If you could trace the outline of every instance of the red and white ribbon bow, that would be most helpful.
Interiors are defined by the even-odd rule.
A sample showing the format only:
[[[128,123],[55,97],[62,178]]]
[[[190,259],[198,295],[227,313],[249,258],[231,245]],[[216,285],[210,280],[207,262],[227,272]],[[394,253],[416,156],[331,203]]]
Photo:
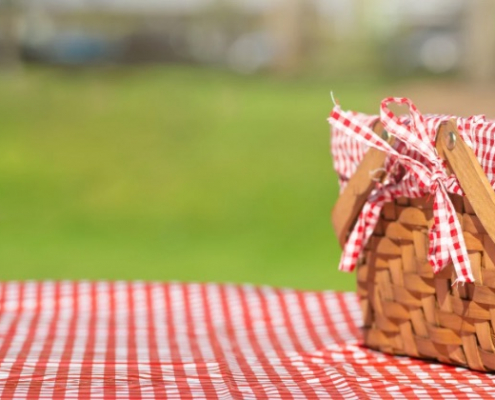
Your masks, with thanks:
[[[392,201],[395,197],[404,196],[412,198],[422,197],[429,194],[433,196],[433,223],[429,231],[429,244],[428,259],[436,274],[452,262],[456,271],[458,282],[474,282],[470,264],[461,227],[453,205],[446,190],[457,186],[455,177],[446,175],[443,162],[435,148],[435,138],[428,134],[423,116],[408,98],[387,98],[381,102],[380,119],[386,131],[400,140],[403,148],[400,152],[373,132],[369,126],[361,124],[359,119],[353,113],[342,111],[339,105],[335,106],[329,119],[334,128],[339,130],[370,147],[374,147],[389,154],[389,165],[400,165],[406,172],[397,182],[391,177],[373,190],[364,206],[352,231],[349,236],[343,252],[339,267],[342,271],[353,271],[358,260],[379,219],[381,209],[386,202]],[[410,118],[398,118],[388,108],[389,103],[404,104],[409,107]]]

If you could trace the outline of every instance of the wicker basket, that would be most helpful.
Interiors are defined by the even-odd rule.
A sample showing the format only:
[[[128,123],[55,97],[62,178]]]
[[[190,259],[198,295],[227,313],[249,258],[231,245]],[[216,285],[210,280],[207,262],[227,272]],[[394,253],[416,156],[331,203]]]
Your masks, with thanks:
[[[433,217],[432,202],[430,198],[408,199],[399,197],[392,203],[387,203],[382,210],[379,222],[357,266],[357,288],[363,312],[363,329],[365,345],[386,353],[438,360],[439,362],[459,365],[482,371],[495,371],[495,244],[495,195],[473,152],[460,138],[455,125],[451,122],[441,126],[438,136],[437,147],[448,162],[448,166],[456,175],[466,196],[450,195],[463,231],[473,273],[477,282],[463,285],[453,285],[457,277],[451,265],[436,275],[427,260],[428,242],[428,229]],[[346,237],[374,184],[368,171],[383,166],[385,155],[372,148],[365,157],[336,204],[333,214],[333,224],[342,245]],[[375,132],[383,132],[379,123],[375,128]]]

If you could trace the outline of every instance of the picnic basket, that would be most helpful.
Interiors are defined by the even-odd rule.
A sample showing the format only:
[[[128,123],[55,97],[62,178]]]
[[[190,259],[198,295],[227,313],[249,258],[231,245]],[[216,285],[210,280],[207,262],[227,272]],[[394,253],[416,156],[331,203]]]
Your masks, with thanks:
[[[495,157],[486,155],[491,154],[483,135],[476,137],[473,119],[465,120],[465,130],[459,130],[460,121],[449,117],[430,119],[429,149],[430,153],[417,153],[427,140],[415,124],[427,124],[409,99],[384,99],[379,119],[358,118],[358,114],[341,112],[337,104],[330,118],[334,133],[343,129],[355,136],[346,139],[360,144],[361,158],[358,151],[342,154],[342,147],[333,147],[334,159],[346,157],[360,163],[346,180],[332,213],[332,222],[339,241],[357,269],[357,290],[363,314],[363,334],[365,346],[387,353],[436,360],[443,363],[459,365],[480,371],[495,371],[495,193],[486,173],[490,163],[495,170]],[[409,176],[409,191],[414,195],[405,197],[400,190],[383,197],[372,232],[358,250],[347,248],[350,235],[362,238],[370,215],[370,196],[375,196],[386,184],[385,180],[395,173],[393,188],[398,188]],[[432,184],[412,189],[410,183],[422,184],[421,175],[413,176],[401,159],[404,153],[424,165],[413,167],[429,175]],[[412,114],[401,120],[393,115],[387,107],[391,101],[409,105]],[[461,187],[456,190],[445,190],[449,199],[443,204],[437,191],[448,186],[447,179]],[[443,265],[431,266],[436,252],[442,252],[441,246],[449,255]],[[430,164],[420,157],[429,155],[438,158]],[[495,126],[492,122],[493,130],[485,130],[486,137],[494,137]],[[477,155],[472,148],[474,140],[480,140]],[[466,266],[470,271],[454,268],[454,257],[457,265]],[[430,239],[442,236],[441,240],[433,246]],[[449,233],[440,222],[442,218],[450,227]],[[439,166],[441,161],[442,171],[430,166]],[[369,213],[362,216],[365,206]],[[443,209],[453,206],[453,212]],[[356,228],[360,217],[361,226]]]

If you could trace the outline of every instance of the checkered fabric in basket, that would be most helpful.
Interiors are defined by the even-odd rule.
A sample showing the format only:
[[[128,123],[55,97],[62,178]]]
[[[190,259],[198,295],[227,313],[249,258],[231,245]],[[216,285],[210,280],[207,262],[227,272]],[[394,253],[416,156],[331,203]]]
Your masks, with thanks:
[[[387,98],[381,103],[380,116],[370,116],[341,110],[340,106],[336,105],[331,114],[329,120],[333,127],[332,134],[332,152],[334,159],[334,166],[339,175],[342,191],[362,160],[369,147],[373,147],[385,152],[388,156],[385,166],[387,177],[384,183],[378,183],[368,199],[346,243],[341,260],[340,269],[346,271],[353,271],[369,238],[374,230],[384,204],[398,197],[416,198],[430,196],[434,199],[433,206],[434,222],[429,231],[429,244],[428,259],[435,272],[439,272],[452,262],[457,274],[458,282],[475,282],[460,225],[448,193],[464,195],[455,175],[447,175],[443,161],[438,155],[435,148],[435,142],[439,124],[452,118],[448,116],[429,115],[423,116],[410,100],[405,98]],[[456,123],[461,137],[472,148],[492,186],[495,187],[495,122],[486,120],[483,116],[475,116],[468,118],[456,118]],[[373,132],[371,128],[377,120],[381,121],[387,131],[397,139],[392,146]],[[409,106],[409,114],[401,117],[395,116],[388,107],[392,103]]]
[[[357,297],[354,293],[314,292],[246,286],[203,284],[170,284],[135,282],[10,282],[0,284],[0,399],[44,398],[49,399],[142,399],[146,398],[249,399],[312,399],[321,398],[344,399],[477,399],[495,398],[495,376],[406,358],[396,358],[361,347],[358,325],[361,318]]]

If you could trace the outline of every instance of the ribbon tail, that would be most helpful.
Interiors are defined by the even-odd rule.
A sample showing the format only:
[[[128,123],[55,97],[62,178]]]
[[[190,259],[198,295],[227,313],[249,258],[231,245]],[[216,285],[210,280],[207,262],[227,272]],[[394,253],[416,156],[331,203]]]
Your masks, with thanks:
[[[436,193],[433,207],[434,223],[429,232],[430,245],[429,250],[428,259],[436,274],[452,262],[457,276],[456,282],[474,282],[474,278],[461,226],[459,222],[453,205],[442,183],[439,183]]]
[[[473,283],[475,280],[472,270],[471,264],[467,250],[461,226],[459,222],[452,203],[448,197],[448,201],[453,211],[449,222],[454,226],[454,230],[451,234],[450,248],[451,258],[455,268],[458,282],[466,283],[464,282]]]
[[[349,236],[342,253],[339,265],[339,270],[346,272],[352,272],[355,268],[364,248],[373,232],[379,219],[381,210],[383,208],[384,200],[380,198],[380,200],[371,202],[369,201],[365,203],[356,223]]]

